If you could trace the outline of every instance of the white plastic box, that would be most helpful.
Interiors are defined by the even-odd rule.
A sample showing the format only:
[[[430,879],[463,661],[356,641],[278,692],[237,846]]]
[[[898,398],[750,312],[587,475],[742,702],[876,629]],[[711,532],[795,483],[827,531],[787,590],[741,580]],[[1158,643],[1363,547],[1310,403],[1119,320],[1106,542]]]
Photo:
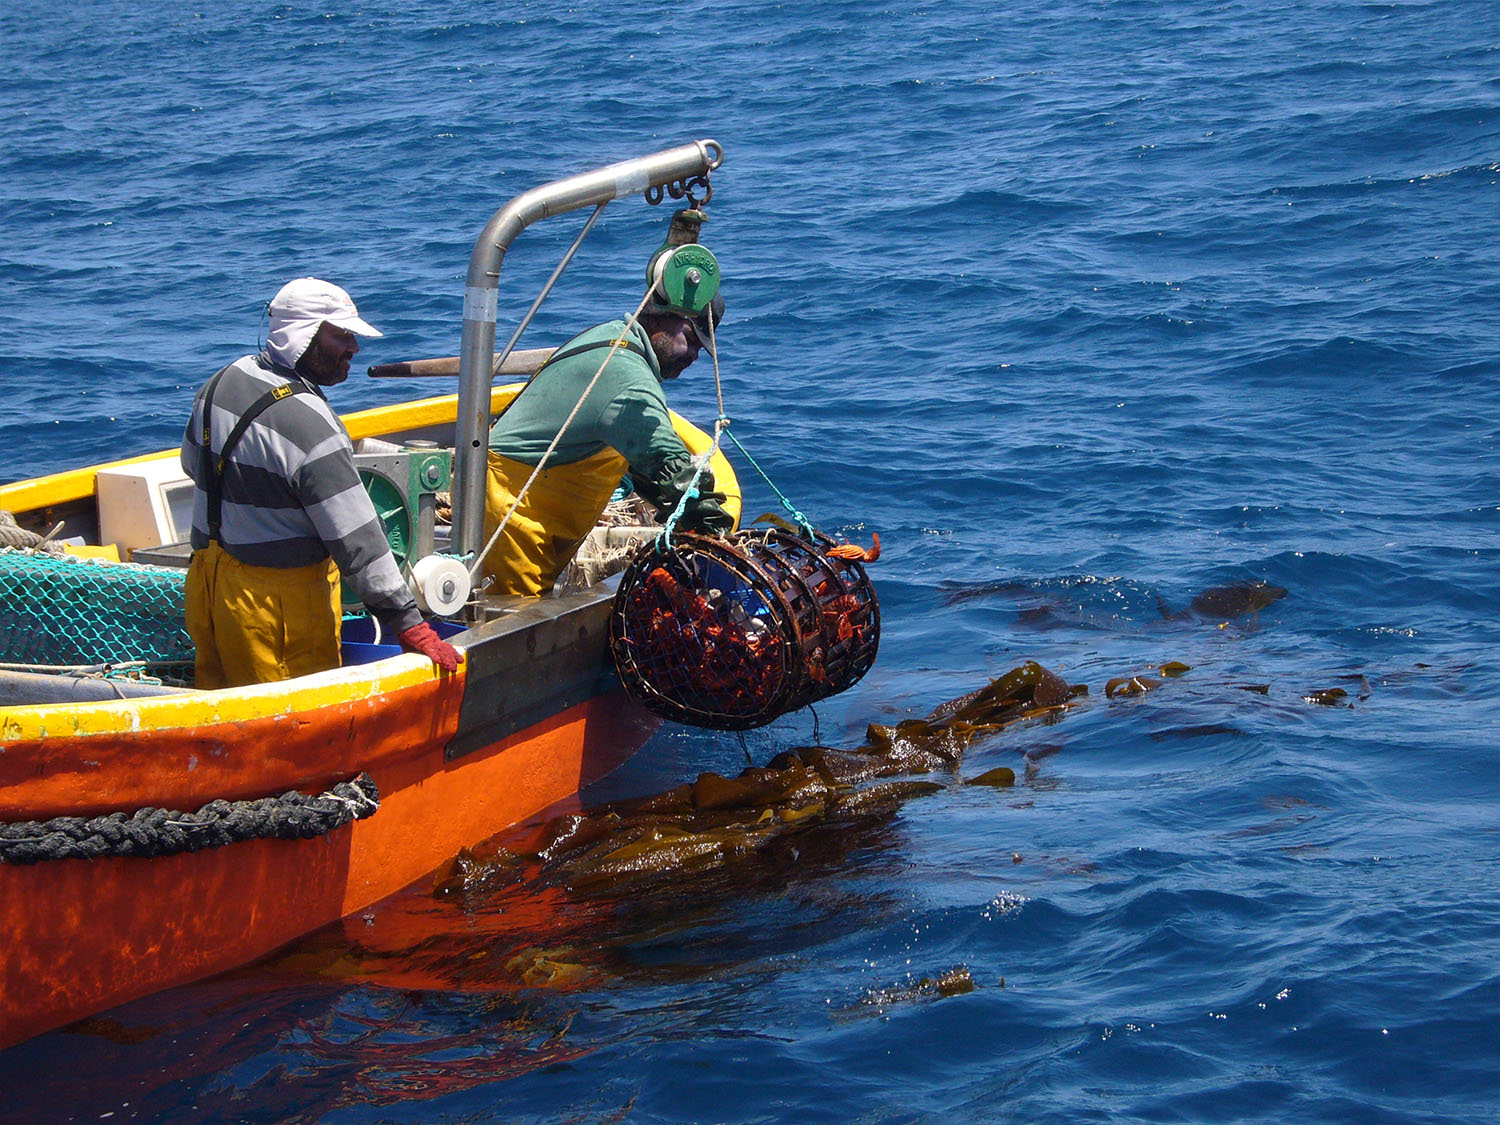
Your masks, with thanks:
[[[193,486],[175,457],[101,470],[97,473],[96,482],[101,544],[115,543],[122,559],[129,559],[131,551],[185,541],[190,536]]]

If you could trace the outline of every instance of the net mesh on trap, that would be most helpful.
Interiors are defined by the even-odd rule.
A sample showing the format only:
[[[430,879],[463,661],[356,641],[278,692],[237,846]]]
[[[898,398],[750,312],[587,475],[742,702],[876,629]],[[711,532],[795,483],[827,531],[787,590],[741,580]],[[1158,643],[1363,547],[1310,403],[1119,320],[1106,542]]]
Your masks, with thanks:
[[[679,533],[670,549],[642,548],[622,575],[611,615],[611,643],[616,665],[627,691],[650,711],[677,722],[716,729],[749,729],[849,688],[874,664],[881,626],[877,598],[862,564],[826,556],[832,541],[820,536],[817,542],[775,529],[740,532],[724,538]]]
[[[194,648],[185,628],[185,571],[6,549],[0,549],[0,663],[43,665],[88,665],[142,661],[162,665],[169,674],[179,677],[192,669]]]

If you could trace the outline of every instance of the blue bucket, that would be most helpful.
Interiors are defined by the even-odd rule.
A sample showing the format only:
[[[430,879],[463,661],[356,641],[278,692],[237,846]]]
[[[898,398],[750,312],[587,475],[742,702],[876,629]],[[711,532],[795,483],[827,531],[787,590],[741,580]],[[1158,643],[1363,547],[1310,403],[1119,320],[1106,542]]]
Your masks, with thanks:
[[[387,643],[383,636],[380,643],[376,643],[376,622],[368,616],[352,616],[343,618],[341,632],[341,653],[343,666],[368,664],[400,654],[404,651],[398,643]],[[465,630],[466,626],[460,623],[433,619],[430,624],[440,637],[449,638]]]

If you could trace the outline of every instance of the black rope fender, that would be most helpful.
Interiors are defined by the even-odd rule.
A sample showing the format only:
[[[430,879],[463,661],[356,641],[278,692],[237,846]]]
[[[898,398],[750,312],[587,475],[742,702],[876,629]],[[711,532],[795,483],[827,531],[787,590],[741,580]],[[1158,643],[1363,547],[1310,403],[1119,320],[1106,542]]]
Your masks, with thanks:
[[[277,796],[241,801],[215,799],[193,814],[149,807],[130,814],[116,812],[94,817],[57,817],[44,822],[32,821],[0,824],[0,863],[26,865],[48,860],[131,856],[149,858],[197,851],[252,839],[309,839],[331,832],[349,822],[372,815],[379,807],[378,787],[368,774],[362,773],[315,797],[293,790]]]

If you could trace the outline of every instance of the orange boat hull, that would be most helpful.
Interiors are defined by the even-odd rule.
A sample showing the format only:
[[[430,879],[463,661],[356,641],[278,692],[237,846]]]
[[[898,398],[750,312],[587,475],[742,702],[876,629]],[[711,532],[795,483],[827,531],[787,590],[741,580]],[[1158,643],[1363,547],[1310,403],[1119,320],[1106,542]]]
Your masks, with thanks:
[[[0,706],[0,824],[161,808],[194,813],[212,800],[251,800],[295,790],[315,795],[364,771],[377,783],[381,806],[374,814],[310,841],[255,840],[162,858],[62,859],[24,866],[0,864],[0,1047],[135,998],[254,960],[300,936],[414,884],[462,849],[573,795],[635,753],[660,723],[627,699],[608,661],[608,589],[596,586],[584,594],[514,606],[456,638],[468,657],[458,676],[440,676],[425,658],[404,655],[278,684],[107,701]],[[98,542],[97,466],[0,486],[0,509],[13,512],[21,525]],[[352,437],[452,439],[459,401],[451,395],[362,411],[344,418]],[[710,464],[733,513],[740,503],[734,470],[717,450]],[[678,431],[694,453],[712,448],[707,435],[674,415]],[[499,411],[522,385],[493,388],[491,411]],[[110,463],[117,466],[178,458],[174,450]]]
[[[155,807],[195,810],[214,798],[255,798],[295,788],[315,793],[364,770],[380,788],[380,807],[373,815],[311,840],[257,840],[159,858],[66,859],[21,866],[0,863],[0,1048],[106,1008],[251,961],[322,925],[355,913],[428,875],[464,847],[565,799],[627,759],[658,725],[617,690],[579,703],[487,747],[448,761],[445,749],[457,730],[464,678],[431,675],[415,657],[410,671],[361,698],[339,698],[320,707],[294,706],[279,713],[234,717],[233,700],[215,700],[228,715],[221,722],[73,735],[49,732],[36,739],[6,737],[0,761],[0,821]],[[348,697],[347,685],[333,684],[324,691]],[[200,709],[214,695],[192,696]]]

